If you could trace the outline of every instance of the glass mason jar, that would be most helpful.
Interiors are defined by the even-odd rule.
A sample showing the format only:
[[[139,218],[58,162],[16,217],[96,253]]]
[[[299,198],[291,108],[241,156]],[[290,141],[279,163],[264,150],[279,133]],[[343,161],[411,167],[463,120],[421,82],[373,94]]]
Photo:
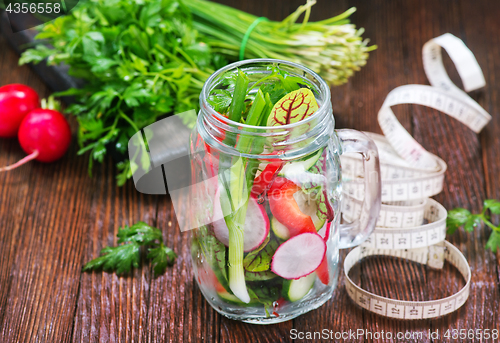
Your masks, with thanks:
[[[215,310],[230,318],[252,323],[266,324],[282,322],[319,307],[331,297],[337,283],[339,268],[339,249],[359,245],[374,229],[380,208],[380,177],[378,153],[375,144],[363,133],[352,130],[334,130],[330,88],[316,73],[300,65],[285,61],[269,59],[253,59],[231,64],[215,72],[205,83],[200,98],[201,107],[196,127],[191,136],[191,158],[192,184],[197,184],[190,200],[193,207],[190,211],[197,224],[192,232],[191,255],[196,280],[206,299]],[[214,110],[209,104],[208,100],[214,89],[223,88],[232,93],[234,88],[222,82],[241,70],[250,78],[250,88],[254,82],[270,74],[273,64],[290,75],[300,77],[311,87],[319,108],[313,115],[296,123],[279,126],[251,126],[229,120]],[[342,193],[342,184],[340,155],[347,152],[360,153],[364,163],[365,176],[365,196],[360,218],[353,223],[340,225]],[[305,230],[304,220],[313,221],[315,231]],[[245,138],[252,144],[234,144]]]

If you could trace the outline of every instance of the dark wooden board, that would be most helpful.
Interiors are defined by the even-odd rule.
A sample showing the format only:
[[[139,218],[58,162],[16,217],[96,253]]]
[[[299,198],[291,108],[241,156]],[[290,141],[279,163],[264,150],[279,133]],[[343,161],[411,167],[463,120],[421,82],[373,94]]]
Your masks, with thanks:
[[[432,340],[427,330],[439,330],[442,336],[447,329],[492,329],[500,327],[500,281],[498,257],[483,248],[490,230],[483,228],[467,234],[462,230],[447,238],[464,252],[472,268],[471,297],[460,310],[441,319],[410,322],[384,318],[355,307],[348,297],[343,286],[342,270],[338,288],[330,301],[319,309],[288,322],[271,326],[254,326],[222,318],[207,304],[194,282],[189,259],[189,233],[179,233],[169,196],[146,196],[137,193],[131,183],[119,189],[114,184],[115,171],[111,160],[95,167],[93,179],[87,176],[87,158],[75,156],[77,148],[74,143],[67,158],[50,165],[34,163],[0,176],[0,342],[291,342],[290,329],[313,332],[327,329],[336,332],[364,329],[374,332],[422,332],[422,339],[413,338],[410,342],[447,342],[444,338]],[[380,132],[375,116],[387,93],[395,87],[409,83],[427,84],[422,64],[421,47],[429,39],[448,31],[463,39],[475,54],[485,74],[487,86],[471,95],[493,116],[492,123],[478,136],[457,122],[436,111],[416,106],[396,106],[395,111],[403,124],[424,147],[444,158],[448,164],[445,190],[435,198],[449,208],[461,206],[477,211],[485,198],[500,197],[500,138],[499,95],[500,65],[500,4],[496,1],[369,0],[339,1],[322,0],[313,9],[312,20],[324,19],[355,5],[358,9],[352,19],[379,48],[371,55],[367,65],[346,85],[331,89],[337,127]],[[103,246],[114,243],[118,226],[142,220],[161,228],[168,244],[179,254],[179,259],[164,275],[155,278],[150,267],[145,264],[126,278],[104,273],[81,274],[80,269],[84,262],[96,256]],[[361,262],[350,275],[366,289],[381,295],[410,300],[434,299],[448,295],[459,289],[464,282],[456,269],[448,265],[441,271],[433,271],[423,266],[396,259],[377,257]],[[16,82],[27,83],[46,97],[50,91],[29,68],[17,66],[18,55],[0,38],[0,85]],[[258,15],[280,20],[304,1],[244,1],[225,0],[225,3]],[[24,155],[13,138],[0,141],[0,166],[12,163]],[[460,85],[460,80],[447,57],[445,64],[453,80]],[[381,342],[385,340],[359,339],[339,340],[343,342]]]
[[[44,62],[36,65],[31,65],[31,67],[35,73],[39,76],[50,89],[54,91],[64,91],[72,87],[77,87],[83,84],[80,80],[75,79],[68,75],[68,71],[69,67],[66,65],[47,66]],[[30,47],[35,45],[35,37],[38,32],[36,27],[25,30],[13,32],[12,27],[17,28],[24,23],[14,21],[10,22],[6,12],[0,13],[0,30],[9,44],[18,54]],[[64,99],[68,102],[72,100],[69,96]],[[23,17],[19,20],[29,20],[30,18]]]

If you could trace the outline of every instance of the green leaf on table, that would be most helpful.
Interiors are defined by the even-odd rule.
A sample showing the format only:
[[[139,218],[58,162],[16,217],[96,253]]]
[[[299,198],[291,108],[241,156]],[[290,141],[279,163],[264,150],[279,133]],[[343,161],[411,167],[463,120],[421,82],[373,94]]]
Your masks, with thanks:
[[[460,227],[465,224],[471,215],[470,211],[467,210],[463,208],[456,208],[448,212],[446,223],[448,230],[448,234],[452,234],[453,233]]]
[[[100,254],[103,255],[89,262],[84,266],[83,271],[97,270],[102,268],[105,271],[114,271],[118,274],[128,273],[132,267],[139,268],[140,256],[139,250],[141,246],[136,242],[115,247],[107,247],[101,250]]]
[[[147,258],[152,260],[153,268],[155,275],[159,275],[165,272],[167,266],[172,266],[177,256],[174,251],[170,248],[163,245],[163,243],[158,247],[150,249]]]
[[[484,201],[484,207],[485,209],[489,209],[492,213],[496,214],[500,214],[500,201],[498,201],[494,199],[488,199]]]
[[[98,41],[95,40],[88,36],[84,36],[82,39],[82,47],[85,55],[95,56],[99,56],[102,54],[99,45]]]
[[[119,245],[115,247],[107,247],[101,250],[101,256],[89,262],[83,267],[83,271],[97,270],[102,269],[108,272],[114,271],[118,274],[128,273],[132,267],[138,268],[140,261],[140,246],[150,246],[149,253],[147,258],[152,260],[153,268],[156,276],[163,273],[168,265],[172,264],[177,256],[172,250],[164,245],[161,231],[143,222],[138,222],[130,226],[125,226],[119,229],[117,236]]]
[[[221,55],[217,54],[215,55],[213,55],[212,59],[213,65],[214,63],[215,70],[219,69],[227,65],[228,63],[227,59]]]
[[[147,90],[140,84],[139,83],[135,83],[128,87],[127,87],[123,95],[123,98],[126,104],[130,107],[135,107],[137,106],[148,98],[151,97],[151,93]]]
[[[495,253],[500,246],[500,233],[497,231],[492,231],[490,236],[486,244],[486,249],[490,249],[491,251]]]
[[[134,242],[138,243],[142,245],[148,245],[152,243],[156,240],[162,241],[162,233],[160,230],[140,221],[131,226],[125,226],[118,231],[117,237],[119,238],[118,243]]]
[[[104,37],[102,33],[97,31],[93,31],[91,32],[87,32],[85,36],[89,38],[94,41],[99,42],[105,42],[105,41]]]
[[[105,145],[100,141],[99,141],[97,145],[92,149],[92,158],[97,161],[101,163],[102,163],[107,150]]]
[[[192,60],[196,62],[197,67],[201,69],[205,68],[209,66],[211,61],[211,56],[210,49],[208,45],[200,42],[200,43],[193,44],[186,47],[184,51]]]
[[[90,71],[94,73],[105,72],[109,70],[112,67],[120,64],[120,62],[109,58],[89,56],[84,58],[84,59],[92,65]]]
[[[470,232],[472,232],[474,229],[475,228],[481,224],[481,216],[476,214],[473,214],[469,216],[464,226],[465,231]]]
[[[156,110],[162,113],[166,113],[172,111],[173,106],[174,104],[174,100],[172,97],[168,96],[161,95],[156,98],[155,110]],[[194,110],[195,119],[196,121],[196,113]]]
[[[128,144],[129,140],[127,135],[124,133],[122,133],[119,137],[115,144],[115,147],[118,152],[122,154],[126,154],[127,152]]]

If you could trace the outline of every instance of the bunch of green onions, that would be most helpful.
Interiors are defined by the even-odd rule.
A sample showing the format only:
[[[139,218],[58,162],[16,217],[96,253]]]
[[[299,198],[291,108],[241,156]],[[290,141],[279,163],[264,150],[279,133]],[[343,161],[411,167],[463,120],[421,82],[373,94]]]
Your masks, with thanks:
[[[339,85],[345,83],[351,75],[365,65],[368,58],[368,52],[376,49],[376,45],[368,46],[368,40],[361,37],[365,29],[356,29],[355,25],[350,23],[349,16],[356,11],[354,7],[339,15],[325,20],[314,22],[309,21],[311,9],[317,0],[309,0],[281,22],[263,20],[251,14],[220,4],[204,0],[185,0],[184,2],[193,15],[193,25],[200,33],[208,38],[208,42],[214,52],[221,53],[236,61],[240,56],[242,41],[244,45],[244,58],[271,58],[287,60],[307,66],[317,73],[331,85]],[[296,22],[303,13],[305,17],[301,23]],[[244,35],[249,35],[246,43]]]

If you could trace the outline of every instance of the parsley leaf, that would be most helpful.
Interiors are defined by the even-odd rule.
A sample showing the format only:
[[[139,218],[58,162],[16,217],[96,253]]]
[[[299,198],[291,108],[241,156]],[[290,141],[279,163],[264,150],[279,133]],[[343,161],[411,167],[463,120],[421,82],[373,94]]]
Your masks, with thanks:
[[[491,249],[492,252],[496,252],[498,248],[499,246],[500,248],[500,233],[497,231],[493,231],[490,236],[486,244],[486,248],[489,249]]]
[[[481,217],[482,216],[473,214],[469,216],[464,226],[465,231],[470,232],[472,232],[473,231],[475,227],[479,226],[481,223]]]
[[[150,246],[147,258],[152,260],[153,267],[155,275],[159,275],[165,272],[166,267],[173,264],[177,255],[169,248],[164,245],[161,230],[150,226],[143,222],[138,222],[131,226],[125,226],[119,229],[117,236],[119,245],[116,247],[107,247],[101,250],[100,254],[101,256],[89,262],[84,266],[82,271],[101,270],[108,272],[114,271],[118,274],[129,273],[132,267],[138,268],[140,261],[140,248],[143,246]]]
[[[456,208],[448,212],[448,216],[446,222],[446,224],[448,228],[448,233],[450,234],[454,233],[457,229],[466,223],[471,215],[470,211],[467,210],[463,208]]]
[[[500,214],[500,202],[493,199],[488,199],[484,201],[483,210],[478,214],[472,214],[469,210],[462,208],[456,208],[448,212],[448,216],[446,222],[448,230],[447,233],[450,234],[454,233],[459,227],[463,226],[466,232],[471,232],[483,222],[487,226],[492,230],[492,231],[485,247],[495,253],[500,245],[500,226],[496,226],[490,221],[490,217],[485,213],[488,209],[495,214]]]
[[[177,256],[171,248],[164,246],[162,242],[159,247],[153,248],[149,250],[148,258],[152,260],[152,263],[155,275],[159,275],[164,273],[167,266],[172,266]]]
[[[156,228],[150,226],[143,222],[138,222],[130,227],[126,226],[120,229],[117,235],[119,239],[117,244],[132,242],[137,243],[143,245],[148,245],[153,244],[155,240],[162,242],[162,234],[160,230]]]
[[[210,95],[208,99],[208,102],[213,109],[218,112],[222,114],[227,113],[227,112],[232,100],[232,96],[230,92],[228,90],[224,89],[218,89],[213,91]]]
[[[500,214],[500,201],[498,201],[493,199],[489,199],[484,201],[484,207],[485,209],[489,209],[492,213],[496,214]]]
[[[140,245],[136,243],[129,243],[129,244],[113,247],[107,247],[101,250],[101,256],[89,262],[84,266],[83,271],[97,270],[102,268],[105,272],[114,271],[118,274],[128,273],[132,267],[137,268],[139,267],[140,257]]]
[[[276,83],[278,84],[265,84],[260,87],[261,90],[264,94],[267,93],[269,94],[272,105],[274,105],[282,98],[287,94],[287,92],[280,83]]]

